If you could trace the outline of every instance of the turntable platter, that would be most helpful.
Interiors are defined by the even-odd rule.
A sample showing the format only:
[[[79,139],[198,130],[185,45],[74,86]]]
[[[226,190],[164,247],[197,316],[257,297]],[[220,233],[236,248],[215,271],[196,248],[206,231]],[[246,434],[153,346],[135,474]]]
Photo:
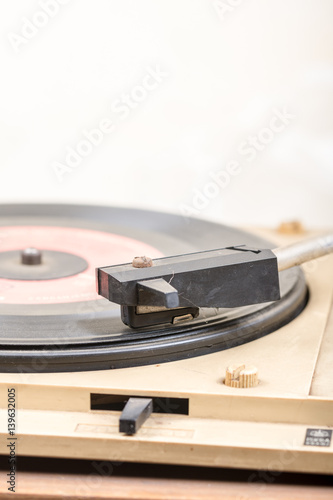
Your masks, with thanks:
[[[274,245],[249,233],[201,220],[189,219],[174,215],[130,209],[104,207],[59,205],[1,205],[0,210],[0,351],[1,371],[16,371],[39,372],[95,370],[158,363],[195,356],[230,348],[269,334],[292,320],[304,309],[307,299],[307,287],[301,269],[293,269],[281,273],[282,300],[276,303],[244,307],[236,310],[214,309],[202,309],[198,318],[180,325],[169,325],[131,330],[122,323],[118,306],[100,297],[95,290],[95,267],[129,262],[137,255],[148,255],[153,258],[243,244],[267,248]],[[42,253],[42,264],[33,266],[23,264],[20,258],[21,252],[30,247],[36,248]]]

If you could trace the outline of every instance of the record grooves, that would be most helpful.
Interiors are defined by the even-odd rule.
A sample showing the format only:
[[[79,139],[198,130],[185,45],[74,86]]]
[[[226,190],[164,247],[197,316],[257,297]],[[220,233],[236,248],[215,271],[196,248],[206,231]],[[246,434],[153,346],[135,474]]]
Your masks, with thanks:
[[[0,274],[0,353],[1,371],[42,372],[97,370],[158,363],[202,355],[236,346],[269,334],[294,319],[305,307],[307,300],[307,288],[302,270],[294,269],[281,273],[282,300],[275,303],[230,310],[203,309],[197,319],[178,325],[168,325],[132,330],[121,323],[119,307],[98,296],[95,290],[94,277],[95,268],[100,266],[128,262],[136,255],[147,254],[153,258],[243,244],[265,248],[274,246],[251,234],[209,222],[154,212],[118,208],[63,205],[2,205],[0,209],[0,264],[9,254],[33,246],[49,251],[73,255],[72,271],[64,275],[63,268],[69,264],[65,261],[60,265],[59,276],[52,279],[10,279]]]

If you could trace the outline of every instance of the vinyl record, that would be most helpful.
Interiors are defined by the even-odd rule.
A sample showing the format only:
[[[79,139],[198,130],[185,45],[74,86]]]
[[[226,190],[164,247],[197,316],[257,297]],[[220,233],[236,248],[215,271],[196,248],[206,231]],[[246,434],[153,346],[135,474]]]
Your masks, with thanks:
[[[147,255],[154,258],[244,244],[264,248],[272,248],[272,244],[246,232],[205,221],[149,211],[119,208],[69,205],[1,205],[0,213],[0,370],[10,372],[41,372],[98,370],[158,363],[206,354],[236,346],[256,339],[274,331],[292,320],[304,309],[307,299],[307,287],[301,269],[294,269],[283,272],[280,277],[282,298],[279,302],[233,309],[202,309],[198,318],[181,325],[164,325],[133,330],[121,323],[119,307],[96,294],[95,268],[129,262],[137,255]],[[35,265],[22,262],[31,257],[31,249],[38,249],[40,261]]]

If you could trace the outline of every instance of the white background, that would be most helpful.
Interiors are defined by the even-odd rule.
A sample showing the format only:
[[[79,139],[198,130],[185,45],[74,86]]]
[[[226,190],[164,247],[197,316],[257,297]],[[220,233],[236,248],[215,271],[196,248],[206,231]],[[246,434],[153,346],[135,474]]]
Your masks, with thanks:
[[[220,0],[220,4],[210,0],[73,0],[54,6],[55,0],[7,0],[0,3],[1,58],[0,127],[0,202],[64,202],[135,206],[180,213],[193,208],[197,216],[240,225],[275,225],[284,220],[300,219],[308,226],[333,226],[333,140],[333,45],[332,41],[333,2],[329,0]],[[64,164],[68,148],[75,148],[84,138],[83,131],[95,129],[106,117],[114,122],[114,128],[76,167],[63,175],[61,183],[54,170],[56,162]],[[294,118],[249,160],[250,155],[240,154],[239,147],[250,137],[259,135],[274,117],[275,110],[286,110]],[[111,108],[116,100],[137,91],[148,71],[157,67],[166,75],[124,119]],[[240,166],[225,187],[213,186],[211,176],[226,169],[232,160]],[[48,3],[51,14],[40,14]],[[29,23],[45,25],[34,28]]]

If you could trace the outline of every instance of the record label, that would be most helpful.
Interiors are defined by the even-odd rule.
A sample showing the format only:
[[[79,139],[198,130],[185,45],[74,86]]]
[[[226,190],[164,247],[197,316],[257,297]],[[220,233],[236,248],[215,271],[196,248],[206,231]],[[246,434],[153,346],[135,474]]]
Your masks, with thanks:
[[[46,251],[73,254],[85,260],[87,265],[85,270],[73,276],[55,279],[38,279],[36,272],[36,280],[28,280],[6,279],[1,277],[1,262],[0,266],[0,303],[11,304],[49,304],[77,302],[101,299],[95,290],[95,268],[97,267],[131,262],[136,255],[147,255],[153,258],[162,257],[162,253],[152,246],[137,240],[120,235],[98,231],[78,228],[45,226],[8,226],[0,228],[0,253],[16,250],[18,251],[31,247]],[[19,257],[15,257],[13,265],[19,272],[22,266],[27,267],[19,261]],[[36,266],[36,271],[40,270]]]

